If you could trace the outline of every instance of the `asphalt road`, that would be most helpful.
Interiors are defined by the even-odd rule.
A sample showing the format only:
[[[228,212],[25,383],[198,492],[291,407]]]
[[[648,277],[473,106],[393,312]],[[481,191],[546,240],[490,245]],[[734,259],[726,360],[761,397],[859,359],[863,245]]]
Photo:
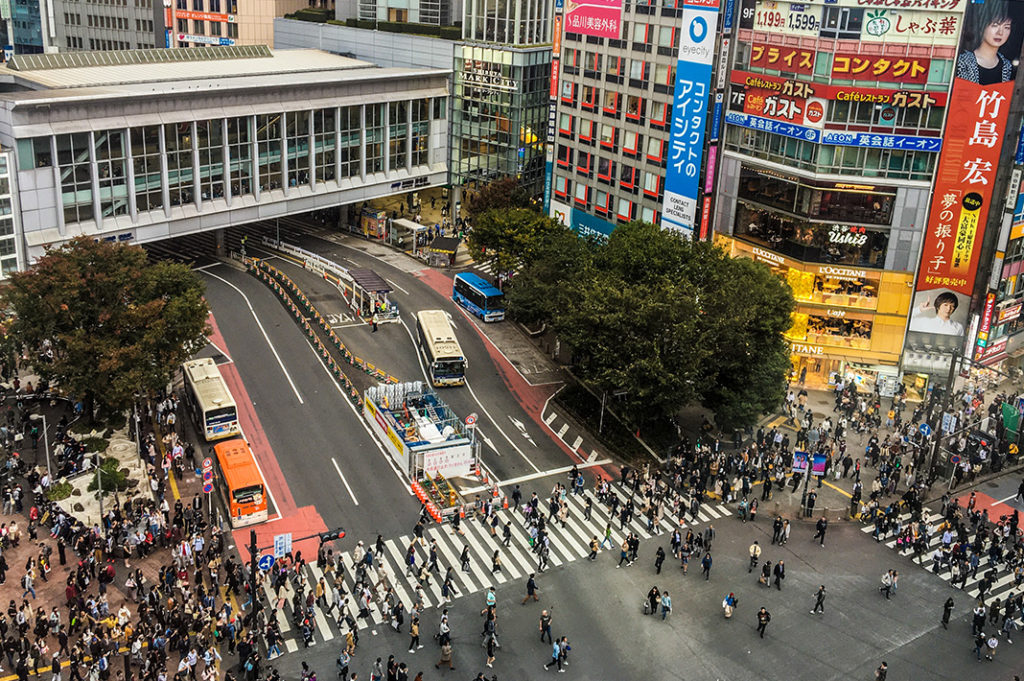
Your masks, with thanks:
[[[227,346],[226,350],[237,368],[297,507],[314,505],[328,527],[342,526],[360,536],[395,533],[406,529],[418,509],[418,503],[385,460],[378,443],[367,430],[349,401],[342,395],[283,306],[264,284],[247,274],[222,264],[201,271],[207,286],[207,298]],[[340,478],[343,473],[352,495]]]
[[[482,454],[485,465],[501,480],[530,475],[571,464],[569,457],[526,412],[495,364],[495,354],[477,329],[478,322],[450,300],[450,291],[443,294],[430,284],[437,281],[437,273],[402,255],[381,259],[362,250],[360,239],[350,239],[343,245],[313,237],[289,233],[282,238],[347,267],[372,268],[395,288],[389,296],[399,306],[403,324],[383,324],[376,335],[366,326],[339,319],[341,323],[335,330],[353,352],[403,380],[426,380],[414,340],[416,312],[423,309],[443,309],[451,315],[459,342],[468,361],[467,386],[441,389],[438,394],[463,418],[474,413],[478,415],[477,432],[482,441]],[[313,294],[321,299],[333,289],[329,284],[314,277],[304,277],[300,268],[278,259],[271,262],[311,287],[319,283],[320,289]]]
[[[480,647],[482,593],[451,605],[456,672],[434,670],[438,649],[432,639],[440,616],[436,607],[426,610],[422,623],[423,649],[409,655],[407,626],[401,635],[382,625],[363,635],[351,670],[368,679],[372,660],[392,654],[409,665],[411,675],[423,670],[425,679],[473,679],[480,670],[501,679],[537,679],[556,672],[541,668],[550,658],[550,646],[539,641],[536,622],[542,608],[552,610],[554,636],[568,635],[572,646],[567,678],[614,680],[650,679],[804,681],[870,681],[881,660],[889,663],[888,681],[929,681],[947,679],[1010,681],[1024,664],[1021,644],[1011,645],[1003,639],[994,662],[974,660],[969,617],[971,603],[963,593],[868,538],[856,524],[833,523],[825,549],[810,540],[812,526],[797,526],[787,547],[770,546],[770,526],[764,518],[755,525],[724,519],[718,524],[711,581],[704,581],[696,564],[685,577],[670,558],[659,576],[653,569],[653,555],[659,542],[668,549],[666,537],[641,543],[640,559],[632,568],[616,569],[617,551],[604,551],[595,562],[578,560],[540,575],[541,603],[520,604],[525,591],[523,579],[498,587],[498,631],[501,644],[493,670],[485,668],[484,649]],[[295,678],[304,660],[322,677],[333,676],[340,644],[332,640],[272,662],[288,678]],[[765,546],[764,559],[785,561],[788,574],[781,591],[761,587],[747,571],[746,547],[756,538]],[[642,599],[653,583],[671,592],[674,609],[667,621],[641,614]],[[901,572],[899,591],[887,602],[877,590],[880,573],[891,567]],[[757,637],[755,613],[763,604],[773,616],[765,640]],[[943,630],[939,622],[942,602],[951,595],[957,603],[949,630]],[[720,602],[729,591],[738,595],[739,604],[732,620],[724,619]],[[810,614],[818,584],[825,584],[828,592],[823,616]]]

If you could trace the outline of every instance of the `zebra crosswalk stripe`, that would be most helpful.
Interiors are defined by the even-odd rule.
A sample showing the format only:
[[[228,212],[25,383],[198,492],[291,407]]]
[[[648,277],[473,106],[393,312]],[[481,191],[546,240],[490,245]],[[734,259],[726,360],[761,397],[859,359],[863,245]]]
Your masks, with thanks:
[[[390,585],[407,610],[419,600],[425,607],[444,606],[440,585],[447,567],[451,565],[455,592],[449,596],[452,601],[484,591],[489,586],[514,582],[536,571],[538,557],[529,544],[529,533],[524,524],[524,515],[517,509],[498,510],[497,536],[490,536],[490,526],[471,517],[462,522],[463,535],[455,534],[448,525],[432,525],[425,529],[426,548],[416,541],[417,566],[423,565],[428,559],[430,541],[437,542],[439,574],[433,572],[427,585],[419,589],[418,574],[407,574],[406,553],[414,538],[404,535],[384,541],[384,555],[375,556],[375,564],[386,566]],[[618,518],[611,518],[607,508],[598,502],[592,490],[586,490],[593,502],[591,519],[584,518],[586,496],[568,494],[566,498],[569,508],[565,528],[556,517],[547,522],[550,552],[549,569],[569,564],[589,555],[591,538],[595,536],[602,542],[606,523],[610,523],[616,551],[628,531],[646,540],[665,535],[675,529],[677,520],[668,513],[648,532],[646,516],[636,515],[620,530]],[[280,590],[284,607],[276,608],[277,599],[269,580],[265,580],[262,589],[282,633],[284,650],[290,653],[300,649],[301,634],[292,622],[291,601],[294,591],[289,579]],[[318,605],[314,607],[315,641],[330,641],[342,634],[348,627]],[[342,551],[338,556],[344,568],[341,582],[349,594],[351,614],[355,614],[359,606],[354,582],[356,571],[351,551]],[[306,564],[303,573],[309,588],[315,589],[318,581],[324,577],[328,603],[333,603],[335,593],[331,575],[324,572],[314,564]],[[361,630],[383,624],[388,618],[374,602],[369,618],[357,618],[356,627]],[[711,505],[702,505],[696,524],[721,517]],[[495,574],[490,572],[491,558],[496,548],[502,559],[502,570]],[[464,547],[469,547],[470,572],[462,572],[459,559]],[[504,547],[502,528],[507,521],[511,521],[511,543]],[[623,502],[628,498],[628,491],[613,486],[612,490]],[[1001,587],[1011,574],[997,582]]]

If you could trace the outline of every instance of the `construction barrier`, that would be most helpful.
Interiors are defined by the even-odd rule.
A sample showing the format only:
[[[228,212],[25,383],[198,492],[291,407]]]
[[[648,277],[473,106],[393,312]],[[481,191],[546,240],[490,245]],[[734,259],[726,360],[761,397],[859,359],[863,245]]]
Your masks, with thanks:
[[[327,336],[346,362],[381,382],[398,384],[399,379],[354,356],[347,348],[331,327],[328,321],[310,301],[303,292],[287,275],[258,258],[246,258],[247,270],[269,286],[283,302],[306,332],[308,338],[312,341],[317,337],[306,317],[311,317],[313,321]],[[298,302],[297,306],[293,300]]]

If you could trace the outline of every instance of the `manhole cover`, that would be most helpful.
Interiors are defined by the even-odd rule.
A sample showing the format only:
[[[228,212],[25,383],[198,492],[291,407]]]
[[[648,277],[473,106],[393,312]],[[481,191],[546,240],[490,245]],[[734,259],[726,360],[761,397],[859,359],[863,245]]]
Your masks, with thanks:
[[[985,483],[988,488],[994,489],[998,488],[999,484],[990,481]]]

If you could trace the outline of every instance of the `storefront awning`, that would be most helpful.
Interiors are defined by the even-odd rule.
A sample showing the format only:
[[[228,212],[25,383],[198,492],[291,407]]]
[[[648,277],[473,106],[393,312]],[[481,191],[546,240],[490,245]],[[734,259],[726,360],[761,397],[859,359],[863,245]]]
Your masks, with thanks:
[[[434,252],[440,253],[455,254],[460,243],[459,239],[452,237],[437,237],[430,244],[429,249]]]

